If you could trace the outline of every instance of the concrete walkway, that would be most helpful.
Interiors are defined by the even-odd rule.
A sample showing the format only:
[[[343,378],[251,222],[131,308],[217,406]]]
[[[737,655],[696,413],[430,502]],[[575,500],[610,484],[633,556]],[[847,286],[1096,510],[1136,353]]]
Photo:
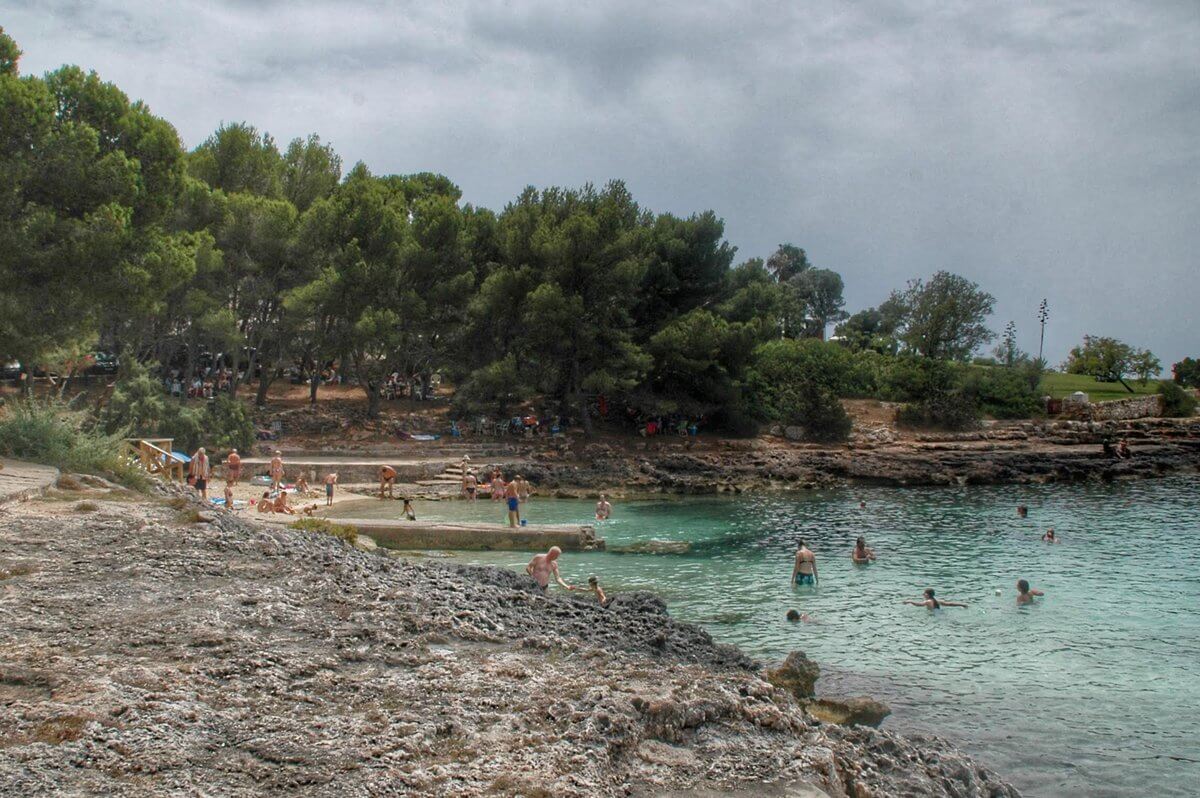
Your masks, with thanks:
[[[14,501],[19,501],[37,494],[54,483],[60,474],[57,468],[24,462],[7,458],[0,458],[0,505]]]

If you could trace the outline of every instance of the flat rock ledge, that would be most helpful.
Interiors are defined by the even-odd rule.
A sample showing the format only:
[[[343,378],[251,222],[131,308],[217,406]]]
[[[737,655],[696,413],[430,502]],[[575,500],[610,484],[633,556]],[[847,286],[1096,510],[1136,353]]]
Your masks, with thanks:
[[[0,607],[5,637],[0,652],[0,795],[70,795],[555,796],[771,795],[1008,797],[1018,792],[943,741],[902,737],[876,729],[823,724],[809,717],[791,695],[761,679],[757,665],[735,648],[715,643],[703,629],[671,620],[661,600],[644,593],[619,595],[607,609],[571,596],[543,596],[524,578],[506,570],[405,562],[360,551],[326,535],[260,526],[219,512],[197,523],[198,505],[167,488],[152,501],[84,484],[0,509]]]

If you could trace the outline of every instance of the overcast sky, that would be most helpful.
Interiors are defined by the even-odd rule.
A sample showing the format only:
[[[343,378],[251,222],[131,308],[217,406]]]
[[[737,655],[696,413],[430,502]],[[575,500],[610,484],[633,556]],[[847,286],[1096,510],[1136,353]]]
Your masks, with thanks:
[[[66,62],[95,70],[175,124],[190,149],[224,121],[248,121],[283,142],[314,131],[333,144],[348,165],[362,159],[376,173],[442,172],[461,185],[466,201],[499,209],[526,185],[578,185],[621,177],[644,207],[684,215],[713,208],[741,258],[767,255],[782,241],[803,246],[815,264],[842,272],[850,311],[878,303],[909,278],[945,269],[967,275],[997,297],[994,330],[1015,319],[1023,348],[1037,352],[1037,303],[1049,298],[1046,356],[1056,364],[1084,333],[1113,335],[1157,352],[1166,367],[1184,355],[1199,356],[1200,244],[1200,0],[1065,0],[1039,3],[972,0],[887,0],[736,3],[661,0],[657,2],[384,2],[97,0],[4,1],[0,22],[22,47],[24,73],[40,73]]]

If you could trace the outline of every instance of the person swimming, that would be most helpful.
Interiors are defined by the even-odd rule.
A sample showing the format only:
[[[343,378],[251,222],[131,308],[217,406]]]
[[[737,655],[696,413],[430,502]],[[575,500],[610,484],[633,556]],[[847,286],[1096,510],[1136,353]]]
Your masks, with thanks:
[[[903,604],[912,606],[925,607],[931,611],[940,609],[943,607],[956,607],[965,608],[969,605],[965,603],[946,601],[939,601],[935,596],[935,590],[927,587],[924,591],[924,601],[917,601],[905,600]]]
[[[1018,595],[1016,599],[1018,606],[1034,603],[1034,597],[1044,596],[1044,592],[1030,587],[1029,582],[1024,579],[1019,579],[1017,585]]]
[[[866,546],[865,538],[861,536],[857,538],[855,546],[852,552],[852,562],[857,565],[865,565],[876,560],[874,550]]]
[[[1026,505],[1022,504],[1017,506],[1017,513],[1018,517],[1022,518],[1026,518],[1028,515],[1028,509]]]
[[[1061,542],[1056,536],[1055,530],[1052,526],[1044,534],[1041,539],[1044,542],[1055,544]]]
[[[790,622],[803,622],[807,623],[816,622],[808,613],[801,613],[794,609],[790,609],[786,615],[786,619]]]

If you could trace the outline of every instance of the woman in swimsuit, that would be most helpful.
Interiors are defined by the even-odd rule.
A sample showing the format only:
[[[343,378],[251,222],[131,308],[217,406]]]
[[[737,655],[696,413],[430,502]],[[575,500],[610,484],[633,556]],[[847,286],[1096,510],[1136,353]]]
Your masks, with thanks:
[[[948,601],[940,601],[935,598],[935,592],[933,588],[927,588],[924,592],[924,600],[919,602],[907,600],[902,603],[913,606],[924,607],[931,611],[940,609],[943,607],[958,607],[965,608],[968,604]]]

